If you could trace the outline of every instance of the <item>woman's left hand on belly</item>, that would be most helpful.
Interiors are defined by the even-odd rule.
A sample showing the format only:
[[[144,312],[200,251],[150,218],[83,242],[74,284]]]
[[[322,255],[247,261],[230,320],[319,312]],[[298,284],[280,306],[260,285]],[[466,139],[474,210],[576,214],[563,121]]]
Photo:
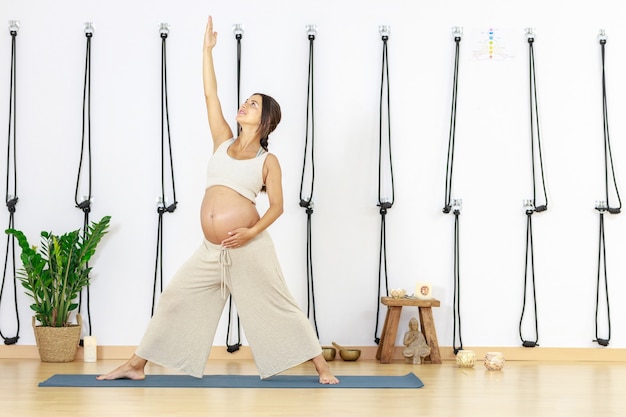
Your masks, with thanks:
[[[221,243],[223,247],[228,248],[236,248],[240,247],[244,245],[252,239],[254,235],[250,228],[239,228],[232,231],[228,232],[229,237],[225,239]]]

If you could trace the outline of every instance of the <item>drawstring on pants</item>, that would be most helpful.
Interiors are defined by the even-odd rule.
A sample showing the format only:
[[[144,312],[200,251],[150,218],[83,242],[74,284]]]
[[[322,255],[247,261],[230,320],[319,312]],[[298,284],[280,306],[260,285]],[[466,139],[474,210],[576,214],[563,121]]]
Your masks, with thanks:
[[[229,268],[232,264],[230,256],[229,248],[222,247],[220,253],[219,259],[219,263],[221,267],[221,280],[220,287],[222,299],[226,299],[226,279],[229,274]]]

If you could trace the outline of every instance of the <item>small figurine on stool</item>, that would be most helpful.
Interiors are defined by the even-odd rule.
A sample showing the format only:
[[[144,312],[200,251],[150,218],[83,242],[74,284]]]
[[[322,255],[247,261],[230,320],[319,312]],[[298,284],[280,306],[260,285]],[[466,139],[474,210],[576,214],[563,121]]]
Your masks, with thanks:
[[[409,322],[409,330],[405,333],[403,342],[406,347],[403,351],[403,355],[406,359],[407,363],[420,364],[422,363],[422,359],[430,354],[431,349],[427,344],[424,335],[419,330],[419,323],[417,318],[411,318]]]

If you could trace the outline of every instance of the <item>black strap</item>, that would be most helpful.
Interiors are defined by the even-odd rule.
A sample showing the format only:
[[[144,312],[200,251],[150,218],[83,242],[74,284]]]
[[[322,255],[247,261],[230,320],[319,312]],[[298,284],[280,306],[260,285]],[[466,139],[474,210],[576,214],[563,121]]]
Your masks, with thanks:
[[[455,221],[454,226],[454,261],[453,310],[453,349],[455,356],[459,350],[463,350],[462,334],[461,330],[460,297],[461,293],[460,288],[460,220],[461,204],[460,200],[454,200],[451,202]],[[456,345],[457,337],[457,326],[458,328],[458,336],[459,346]]]
[[[611,334],[610,305],[609,305],[608,280],[606,266],[606,248],[604,224],[604,216],[605,208],[602,207],[597,209],[599,210],[599,228],[598,261],[597,279],[595,307],[595,338],[593,341],[598,343],[601,346],[608,346],[610,340]],[[607,338],[599,338],[599,306],[601,287],[601,271],[603,272],[602,276],[604,280],[604,290],[606,297],[606,310],[608,330],[608,334]]]
[[[602,85],[603,107],[604,148],[604,167],[605,191],[607,207],[607,211],[611,214],[617,214],[621,212],[622,203],[617,185],[610,141],[608,117],[607,94],[605,68],[605,51],[606,39],[605,37],[600,40],[602,67]],[[609,187],[609,164],[610,167],[614,190],[618,201],[618,207],[611,206]]]
[[[447,159],[446,166],[446,177],[444,203],[443,213],[450,213],[451,209],[452,182],[453,174],[454,155],[455,145],[456,123],[457,96],[458,86],[459,63],[460,49],[460,43],[462,38],[459,34],[455,34],[454,38],[455,44],[455,53],[454,72],[452,90],[451,112]]]
[[[236,58],[237,86],[237,111],[241,103],[241,72],[242,50],[242,46],[243,28],[241,24],[237,24],[233,26],[233,30],[237,44]],[[240,125],[237,121],[237,133],[240,129]]]
[[[386,26],[381,26],[380,31],[383,44],[382,49],[382,63],[380,93],[379,110],[379,148],[378,171],[378,200],[377,204],[381,218],[381,223],[379,247],[379,263],[377,293],[376,306],[377,306],[374,339],[375,343],[379,345],[380,339],[378,335],[380,308],[380,301],[382,289],[382,282],[384,276],[384,294],[389,295],[387,260],[386,229],[386,216],[393,205],[395,201],[395,191],[391,147],[390,104],[390,91],[389,78],[388,55],[389,28]],[[391,193],[391,198],[383,197],[383,147],[383,127],[385,120],[387,125],[387,143],[386,150],[388,154],[388,176]],[[384,111],[385,106],[387,111]]]
[[[230,343],[231,319],[233,315],[233,309],[232,296],[229,296],[229,302],[228,319],[226,339],[227,352],[232,353],[238,351],[241,345],[241,327],[239,315],[237,313],[237,341],[234,345]],[[241,76],[241,41],[243,34],[243,28],[239,25],[235,25],[233,30],[237,44],[237,106],[241,104],[240,92]],[[239,131],[239,125],[237,121],[237,131]]]
[[[160,292],[163,292],[163,226],[164,214],[174,212],[177,206],[175,186],[169,115],[167,88],[167,76],[166,41],[169,33],[168,24],[162,23],[160,29],[160,35],[162,42],[161,77],[161,195],[159,199],[157,210],[158,216],[157,234],[155,267],[152,302],[151,315],[153,315],[155,310],[157,290],[157,281],[160,286]],[[171,186],[172,203],[168,205],[169,200],[165,188],[165,164],[166,144],[169,152],[169,162]],[[164,139],[167,134],[167,141]]]
[[[91,137],[91,42],[94,32],[93,26],[88,22],[85,27],[86,45],[85,62],[82,119],[81,149],[74,197],[75,207],[79,209],[83,212],[83,236],[87,235],[89,228],[89,214],[91,210],[92,194],[92,162]],[[79,199],[79,193],[83,168],[83,159],[87,151],[87,184],[88,192]],[[85,286],[87,318],[90,336],[92,333],[92,327],[90,309],[90,285]],[[79,295],[79,302],[78,311],[81,311],[83,304],[83,295],[81,291]]]
[[[547,211],[548,201],[543,164],[540,129],[539,125],[537,91],[534,51],[535,36],[532,29],[527,29],[527,39],[529,47],[529,87],[530,121],[531,163],[533,196],[532,200],[525,200],[524,204],[527,220],[525,262],[523,303],[519,326],[519,334],[523,347],[534,347],[539,346],[538,341],[539,336],[535,279],[532,214]],[[528,281],[530,277],[532,287],[532,300],[534,312],[535,340],[524,339],[522,330],[524,317],[526,310]],[[543,203],[539,203],[537,197],[537,186],[541,186],[543,193]],[[538,162],[541,181],[539,185],[537,179],[537,164]]]
[[[539,346],[538,341],[538,325],[537,304],[535,278],[534,257],[533,235],[532,226],[532,216],[535,211],[531,202],[528,202],[526,211],[527,217],[526,244],[524,281],[523,292],[523,298],[522,309],[519,326],[519,332],[520,338],[524,347],[532,347]],[[524,339],[522,332],[522,325],[525,313],[527,298],[527,288],[529,275],[530,275],[532,286],[532,300],[534,309],[535,331],[535,340],[533,341]]]
[[[18,200],[17,194],[16,137],[17,139],[16,131],[17,95],[16,91],[17,87],[16,76],[16,38],[19,26],[17,22],[12,21],[10,27],[10,33],[12,38],[11,61],[10,84],[9,121],[7,155],[7,165],[5,201],[9,214],[8,228],[15,228],[15,213]],[[14,302],[17,326],[16,335],[12,337],[7,337],[0,330],[0,337],[2,337],[5,345],[9,345],[16,344],[19,338],[20,325],[17,292],[16,260],[15,247],[15,237],[7,235],[5,261],[3,272],[2,284],[0,287],[0,305],[2,300],[9,261],[10,259],[13,279],[14,298]]]
[[[604,177],[605,201],[600,201],[596,202],[596,209],[599,213],[599,230],[598,261],[595,318],[595,341],[601,346],[608,346],[611,335],[611,325],[607,270],[606,265],[606,247],[604,221],[604,213],[617,214],[621,212],[622,203],[617,185],[611,149],[610,140],[608,119],[606,77],[605,72],[605,48],[607,39],[603,30],[598,37],[601,48],[602,77],[603,115],[604,147]],[[607,339],[599,337],[599,317],[601,284],[601,275],[604,279],[604,287],[606,307],[606,316],[608,331]],[[618,207],[612,207],[610,202],[609,181],[609,163],[611,171],[615,194],[618,200]]]
[[[548,199],[543,164],[541,140],[538,111],[537,88],[536,77],[534,51],[534,35],[530,30],[528,35],[529,53],[529,88],[531,146],[532,181],[533,183],[533,201],[534,211],[542,212],[548,209]],[[539,185],[542,187],[544,201],[542,205],[539,203],[537,197],[537,189]],[[536,162],[538,162],[541,179],[541,182],[538,184],[536,172]]]
[[[314,109],[314,43],[316,31],[314,24],[307,27],[307,34],[309,41],[309,56],[307,90],[307,106],[306,121],[305,144],[300,189],[299,195],[300,199],[299,206],[304,208],[307,216],[307,236],[306,253],[307,283],[307,318],[312,319],[317,336],[320,337],[316,320],[314,282],[312,244],[312,223],[315,170],[314,155],[315,132]],[[310,186],[308,198],[304,196],[304,189],[305,175],[310,176]],[[307,170],[308,164],[311,167]]]
[[[453,288],[454,292],[453,299],[453,340],[452,342],[454,354],[463,349],[461,326],[460,299],[461,294],[460,287],[460,227],[461,199],[452,199],[453,170],[455,151],[457,104],[457,98],[459,74],[460,54],[460,45],[462,38],[462,28],[458,27],[453,27],[453,39],[455,43],[455,50],[454,69],[452,89],[451,111],[447,158],[446,165],[446,172],[443,213],[447,214],[452,212],[454,216],[454,245]],[[457,338],[459,343],[457,348]]]

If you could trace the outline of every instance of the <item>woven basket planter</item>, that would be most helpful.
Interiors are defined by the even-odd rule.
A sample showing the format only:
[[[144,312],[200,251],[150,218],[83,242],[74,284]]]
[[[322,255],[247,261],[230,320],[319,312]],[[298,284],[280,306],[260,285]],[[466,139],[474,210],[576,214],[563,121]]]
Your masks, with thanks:
[[[37,326],[34,316],[32,322],[33,327],[40,357],[42,362],[71,362],[74,360],[80,340],[82,321],[80,314],[77,314],[77,324],[71,325],[67,327],[49,327]]]

